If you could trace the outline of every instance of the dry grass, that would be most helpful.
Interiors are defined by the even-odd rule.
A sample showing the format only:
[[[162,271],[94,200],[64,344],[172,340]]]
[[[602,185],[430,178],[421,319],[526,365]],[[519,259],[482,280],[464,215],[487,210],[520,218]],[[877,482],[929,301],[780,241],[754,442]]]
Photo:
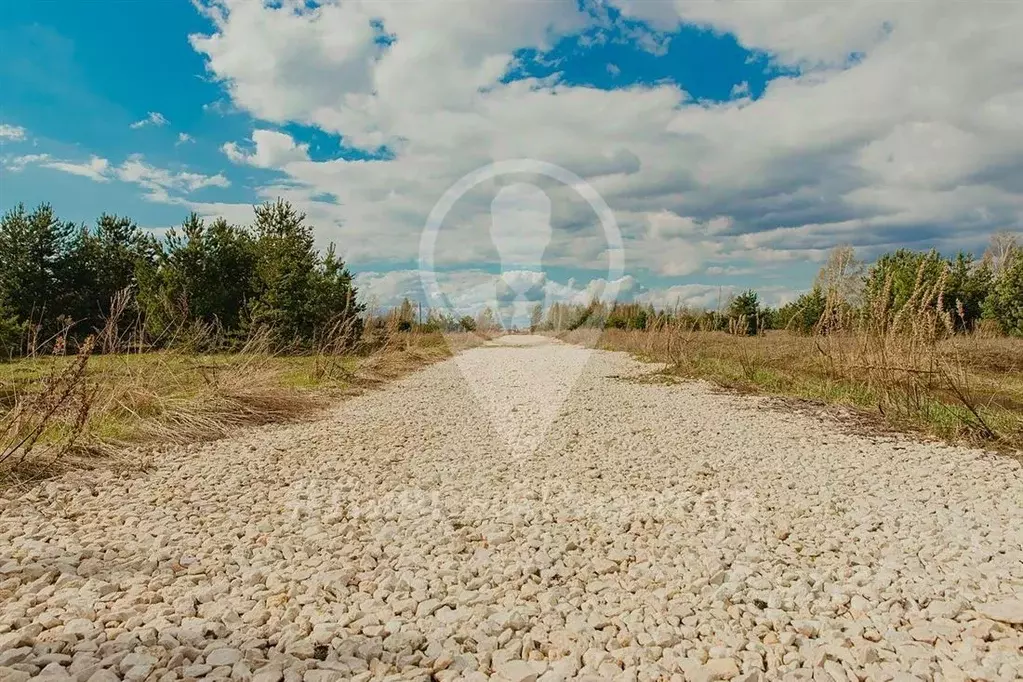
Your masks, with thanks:
[[[919,339],[893,333],[883,338],[864,332],[842,331],[806,336],[784,331],[770,331],[758,336],[738,336],[726,333],[664,327],[656,331],[578,330],[562,337],[569,341],[629,352],[643,359],[666,364],[665,372],[680,377],[704,379],[730,389],[805,399],[821,403],[842,405],[876,417],[897,428],[927,433],[952,442],[965,442],[1008,451],[1023,449],[1023,339],[985,338],[974,335],[947,336],[925,344]]]
[[[141,353],[117,352],[116,341],[101,337],[102,345],[115,352],[94,355],[95,343],[89,340],[77,355],[68,357],[44,356],[0,364],[0,483],[36,478],[115,459],[130,446],[164,443],[183,443],[219,439],[245,426],[300,419],[318,414],[319,409],[344,396],[357,393],[451,355],[452,351],[483,342],[478,335],[402,332],[384,328],[373,338],[360,339],[359,345],[331,343],[305,355],[283,355],[269,352],[260,337],[252,339],[240,353],[202,354],[180,349]]]
[[[963,312],[951,312],[943,299],[947,270],[935,281],[927,285],[922,265],[913,290],[906,301],[894,307],[890,279],[873,303],[856,309],[832,293],[811,335],[774,331],[749,336],[733,332],[748,329],[742,322],[729,326],[733,333],[702,331],[684,316],[670,317],[643,331],[575,332],[576,340],[630,353],[667,364],[667,372],[680,376],[707,379],[728,388],[806,399],[826,404],[840,404],[881,419],[890,426],[922,432],[953,442],[964,442],[1012,452],[1023,450],[1023,339],[989,337],[980,332],[966,333]]]

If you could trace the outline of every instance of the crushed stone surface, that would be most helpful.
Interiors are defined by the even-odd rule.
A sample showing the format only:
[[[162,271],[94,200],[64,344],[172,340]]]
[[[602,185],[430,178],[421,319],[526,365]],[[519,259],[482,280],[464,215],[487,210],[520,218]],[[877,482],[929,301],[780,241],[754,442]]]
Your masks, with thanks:
[[[1013,459],[896,436],[855,434],[822,417],[779,410],[769,400],[723,394],[704,384],[643,381],[653,369],[619,353],[592,351],[537,337],[511,336],[469,351],[341,404],[317,421],[252,429],[226,440],[165,451],[146,472],[83,472],[0,493],[0,682],[40,679],[90,681],[207,679],[278,680],[501,680],[519,682],[570,680],[1015,680],[1023,678],[1023,471]]]

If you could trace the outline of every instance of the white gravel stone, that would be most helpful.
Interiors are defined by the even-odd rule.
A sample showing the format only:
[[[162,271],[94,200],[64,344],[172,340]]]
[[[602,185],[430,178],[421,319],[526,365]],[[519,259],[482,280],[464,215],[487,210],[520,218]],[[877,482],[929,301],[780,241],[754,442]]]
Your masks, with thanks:
[[[206,664],[213,667],[226,666],[232,666],[242,659],[242,652],[236,649],[228,648],[221,648],[213,651],[208,654],[206,658]]]
[[[70,634],[82,635],[83,636],[87,635],[96,629],[96,625],[90,620],[83,618],[77,618],[69,621],[64,624],[64,632]]]
[[[980,605],[976,607],[977,612],[986,617],[996,621],[1012,624],[1023,624],[1023,599],[1010,599],[993,603]]]
[[[256,428],[213,444],[161,448],[146,471],[77,473],[0,493],[0,682],[21,681],[44,671],[85,681],[251,678],[257,682],[320,680],[593,680],[1012,680],[1023,678],[1020,594],[1023,572],[1023,475],[1013,459],[891,435],[871,435],[765,399],[727,395],[700,383],[670,384],[645,379],[656,367],[535,337],[502,339],[342,403],[318,421]]]
[[[534,682],[539,678],[535,668],[525,661],[515,660],[503,664],[497,667],[495,672],[498,678],[505,682]]]

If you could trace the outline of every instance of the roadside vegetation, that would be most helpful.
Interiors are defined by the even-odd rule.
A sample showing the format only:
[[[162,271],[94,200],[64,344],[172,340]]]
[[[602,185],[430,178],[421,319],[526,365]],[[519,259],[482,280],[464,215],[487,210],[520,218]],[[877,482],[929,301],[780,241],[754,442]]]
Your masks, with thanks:
[[[554,305],[535,321],[534,330],[557,334],[567,340],[628,352],[666,365],[666,375],[706,379],[726,388],[842,405],[896,427],[933,435],[954,442],[965,442],[1008,451],[1023,450],[1023,249],[1011,235],[999,234],[979,261],[964,253],[948,259],[935,252],[897,251],[883,256],[868,267],[857,259],[851,246],[834,249],[811,290],[778,310],[762,306],[756,291],[745,291],[716,310],[673,309],[660,311],[637,304]]]
[[[92,227],[61,222],[45,204],[30,212],[21,205],[0,218],[0,482],[32,478],[94,463],[99,456],[117,461],[138,444],[197,441],[221,437],[239,427],[301,418],[338,396],[363,389],[449,355],[453,348],[478,343],[483,335],[466,333],[476,326],[435,316],[420,321],[409,308],[372,313],[360,301],[350,273],[331,247],[321,253],[314,248],[312,228],[288,203],[279,201],[255,208],[253,225],[242,227],[191,217],[158,240],[126,218],[104,215]]]
[[[285,201],[257,206],[250,226],[190,217],[159,239],[127,218],[103,214],[93,226],[62,222],[46,204],[30,211],[20,205],[0,218],[0,480],[39,476],[123,455],[139,444],[190,442],[220,437],[241,426],[299,418],[339,397],[447,356],[498,332],[496,317],[488,308],[475,317],[449,318],[426,312],[409,302],[387,311],[368,311],[358,295],[352,275],[333,247],[316,250],[311,225]],[[1023,249],[1011,235],[996,235],[983,258],[903,250],[884,255],[868,268],[849,246],[834,249],[811,290],[778,310],[764,306],[752,289],[722,303],[718,310],[668,309],[632,304],[555,305],[534,311],[532,329],[665,362],[667,375],[710,380],[724,387],[844,405],[898,427],[1010,451],[1023,446]]]

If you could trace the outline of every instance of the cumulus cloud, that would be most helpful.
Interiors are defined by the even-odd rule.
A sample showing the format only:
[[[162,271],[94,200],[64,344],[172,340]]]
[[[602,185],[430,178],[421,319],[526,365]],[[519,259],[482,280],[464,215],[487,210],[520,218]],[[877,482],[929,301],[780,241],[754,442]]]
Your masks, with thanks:
[[[268,130],[255,130],[251,137],[253,150],[249,152],[244,151],[235,142],[229,142],[223,145],[222,150],[232,162],[263,168],[281,168],[289,163],[309,160],[308,153],[309,146],[305,144],[297,144],[290,135],[276,131]]]
[[[24,140],[26,136],[26,130],[22,127],[10,124],[0,124],[0,140],[8,140],[16,142]]]
[[[173,191],[186,194],[207,187],[216,187],[225,188],[230,186],[230,182],[222,174],[208,175],[183,171],[171,171],[153,166],[145,162],[140,153],[131,156],[113,171],[119,180],[136,184],[147,190],[147,198],[156,202],[171,203],[171,197],[169,192]]]
[[[167,125],[169,122],[160,112],[149,112],[145,118],[130,124],[130,128],[135,129],[139,129],[151,125],[157,127],[161,127]]]
[[[182,132],[178,134],[178,139],[176,145],[186,144],[187,143],[194,143],[195,141],[193,137],[186,133]]]
[[[601,21],[572,3],[538,3],[525,12],[514,2],[471,3],[459,13],[437,3],[272,3],[223,0],[204,4],[214,30],[190,37],[212,77],[223,83],[234,107],[272,124],[301,123],[344,136],[345,143],[371,152],[386,144],[392,156],[364,161],[309,161],[307,151],[285,134],[258,130],[246,147],[231,144],[223,150],[235,162],[282,171],[282,181],[261,191],[267,198],[284,191],[319,225],[325,238],[338,240],[353,259],[415,259],[421,227],[438,198],[464,174],[494,160],[527,157],[558,164],[586,178],[615,211],[625,244],[627,269],[674,277],[772,267],[821,258],[832,245],[849,241],[868,253],[897,244],[936,246],[982,240],[991,232],[1023,221],[1023,138],[1017,131],[1023,104],[1023,57],[1014,28],[1023,22],[1023,5],[1003,2],[979,6],[938,3],[770,3],[613,0],[656,52],[678,27],[695,26],[733,35],[742,45],[784,69],[756,99],[740,83],[727,103],[698,102],[670,82],[612,90],[566,85],[560,78],[505,80],[519,50],[532,48],[541,58],[555,41]],[[553,236],[543,261],[599,270],[606,260],[599,223],[571,188],[550,186]],[[490,238],[490,205],[499,182],[469,192],[444,227],[449,241],[441,257],[452,263],[497,262]]]

